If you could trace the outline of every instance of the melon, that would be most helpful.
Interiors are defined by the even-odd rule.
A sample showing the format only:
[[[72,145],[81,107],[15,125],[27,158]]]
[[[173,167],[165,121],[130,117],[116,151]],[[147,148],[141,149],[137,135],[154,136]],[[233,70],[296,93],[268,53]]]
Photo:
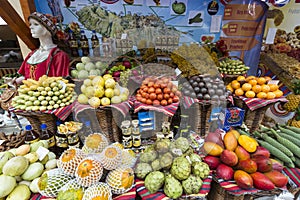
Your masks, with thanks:
[[[100,155],[100,161],[104,168],[104,169],[108,170],[112,170],[117,168],[122,162],[122,149],[121,149],[117,146],[112,144],[112,145],[107,146],[102,152]]]
[[[84,154],[82,151],[82,150],[75,148],[70,148],[66,150],[65,150],[58,160],[57,163],[58,168],[62,169],[64,172],[65,173],[74,177],[75,171],[78,165],[84,158]]]
[[[97,183],[87,189],[84,194],[82,200],[100,199],[103,200],[112,200],[112,193],[110,188],[106,183],[100,182],[98,183]]]
[[[111,171],[110,171],[108,175],[107,174],[106,183],[111,187],[113,195],[114,194],[120,194],[124,193],[128,191],[132,188],[134,181],[134,172],[132,168],[128,167],[123,167],[123,166]]]
[[[75,174],[76,179],[77,183],[84,187],[88,187],[96,183],[101,179],[103,172],[103,168],[100,162],[99,161],[92,158],[84,158],[79,164],[76,169]]]

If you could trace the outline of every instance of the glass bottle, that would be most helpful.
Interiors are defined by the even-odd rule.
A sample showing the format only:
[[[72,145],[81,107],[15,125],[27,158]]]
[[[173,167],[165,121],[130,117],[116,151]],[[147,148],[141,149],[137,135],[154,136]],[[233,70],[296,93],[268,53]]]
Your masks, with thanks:
[[[180,130],[179,132],[180,136],[185,137],[187,138],[188,136],[190,127],[188,123],[188,115],[181,115],[181,119]]]
[[[48,143],[48,149],[53,152],[55,152],[56,148],[56,146],[54,145],[56,145],[54,133],[53,133],[49,130],[47,129],[47,125],[45,124],[41,124],[40,129],[41,127],[41,131],[39,137],[40,140],[46,140]]]
[[[27,144],[31,144],[39,141],[39,136],[37,132],[33,130],[31,125],[27,125],[25,128],[25,133],[26,131],[25,138],[25,143]]]
[[[93,56],[98,57],[100,56],[100,49],[99,40],[96,34],[96,31],[94,30],[93,29],[92,34],[91,40],[93,52]]]
[[[68,150],[68,142],[67,135],[64,133],[60,133],[58,130],[55,135],[56,145],[56,150],[58,155],[59,155],[65,151],[67,148]],[[57,126],[61,125],[60,124],[60,122],[56,122]]]
[[[89,47],[88,40],[85,34],[84,30],[81,30],[80,40],[80,44],[82,51],[82,55],[84,56],[88,56],[89,54]]]
[[[73,57],[77,57],[79,56],[78,49],[78,44],[77,40],[74,35],[72,30],[69,30],[69,44],[71,52],[71,56]]]
[[[132,146],[132,138],[131,133],[130,122],[129,120],[125,120],[121,123],[122,137],[122,141],[124,148],[131,148]]]
[[[139,128],[139,120],[132,120],[132,126],[133,124],[132,131],[132,143],[134,144],[132,144],[134,148],[139,148],[141,145],[141,136]]]

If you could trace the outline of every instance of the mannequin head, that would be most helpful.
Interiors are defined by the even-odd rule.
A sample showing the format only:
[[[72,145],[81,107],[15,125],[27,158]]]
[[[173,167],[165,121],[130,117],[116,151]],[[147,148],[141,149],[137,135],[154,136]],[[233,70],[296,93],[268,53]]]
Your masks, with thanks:
[[[51,32],[44,26],[40,22],[33,18],[30,18],[29,21],[29,25],[30,31],[32,35],[33,38],[37,38],[50,37],[51,39],[52,35]]]
[[[48,31],[52,37],[56,35],[57,30],[56,26],[50,18],[50,17],[47,16],[41,13],[35,12],[33,14],[32,12],[28,18],[30,24],[30,28],[32,33],[33,38],[34,36],[34,34],[38,34],[36,31],[33,35],[33,30],[38,30],[40,35],[41,33],[42,35],[42,27]]]

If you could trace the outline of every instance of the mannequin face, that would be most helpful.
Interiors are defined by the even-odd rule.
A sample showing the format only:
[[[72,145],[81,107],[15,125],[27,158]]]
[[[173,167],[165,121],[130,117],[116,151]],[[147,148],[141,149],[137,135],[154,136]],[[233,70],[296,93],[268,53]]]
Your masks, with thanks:
[[[29,21],[29,27],[33,38],[39,38],[47,36],[51,37],[51,33],[40,23],[36,20],[32,18],[30,18]]]

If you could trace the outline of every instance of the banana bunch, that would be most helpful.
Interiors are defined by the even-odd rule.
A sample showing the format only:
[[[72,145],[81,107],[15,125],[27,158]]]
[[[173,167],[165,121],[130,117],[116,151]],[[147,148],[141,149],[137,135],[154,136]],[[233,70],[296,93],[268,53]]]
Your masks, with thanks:
[[[18,88],[18,95],[13,98],[12,102],[12,106],[17,109],[29,111],[38,111],[51,110],[55,109],[69,105],[74,101],[76,92],[74,92],[75,84],[69,83],[68,80],[64,79],[61,77],[49,77],[45,75],[36,80],[30,79],[21,81],[24,83]]]
[[[284,109],[288,111],[294,111],[298,108],[300,101],[300,95],[292,94],[288,94],[286,98],[287,98],[288,102],[284,104]]]

